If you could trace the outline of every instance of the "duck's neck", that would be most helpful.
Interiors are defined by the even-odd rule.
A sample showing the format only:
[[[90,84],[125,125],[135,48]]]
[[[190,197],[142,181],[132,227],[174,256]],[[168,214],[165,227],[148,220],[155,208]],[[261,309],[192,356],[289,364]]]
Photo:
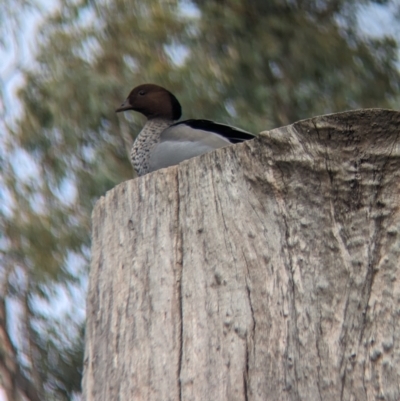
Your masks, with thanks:
[[[164,118],[155,118],[146,121],[146,123],[138,135],[133,145],[131,152],[131,163],[139,176],[146,174],[148,169],[148,164],[151,150],[160,140],[160,136],[163,131],[175,122]]]
[[[136,141],[140,139],[145,141],[150,140],[152,141],[155,137],[159,139],[161,132],[175,122],[169,119],[161,118],[156,118],[148,120],[144,126],[138,136]]]

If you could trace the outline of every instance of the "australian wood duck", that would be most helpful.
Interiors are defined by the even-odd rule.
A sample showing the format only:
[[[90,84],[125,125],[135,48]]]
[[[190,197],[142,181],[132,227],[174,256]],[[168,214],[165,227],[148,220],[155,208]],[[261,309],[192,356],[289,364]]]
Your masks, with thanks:
[[[147,121],[134,142],[131,152],[131,162],[138,175],[141,176],[156,170],[178,164],[182,161],[211,151],[222,147],[252,139],[254,135],[238,128],[206,120],[201,120],[194,119],[177,122],[181,116],[181,105],[174,95],[164,88],[154,84],[143,84],[133,89],[125,101],[115,112],[131,110],[139,112],[147,117]]]

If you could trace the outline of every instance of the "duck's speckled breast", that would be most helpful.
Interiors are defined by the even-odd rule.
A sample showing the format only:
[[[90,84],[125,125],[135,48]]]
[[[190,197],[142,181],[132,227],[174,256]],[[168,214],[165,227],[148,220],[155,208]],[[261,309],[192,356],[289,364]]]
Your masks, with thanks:
[[[143,128],[137,137],[130,152],[131,162],[133,167],[139,176],[146,175],[149,171],[149,162],[151,151],[160,141],[160,137],[161,133],[173,123],[172,121],[163,119],[152,119],[147,121]]]

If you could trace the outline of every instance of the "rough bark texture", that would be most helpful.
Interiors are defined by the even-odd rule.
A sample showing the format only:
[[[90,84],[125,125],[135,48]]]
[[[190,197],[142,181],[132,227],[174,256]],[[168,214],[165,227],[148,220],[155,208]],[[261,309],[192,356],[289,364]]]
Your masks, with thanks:
[[[400,400],[400,210],[400,113],[386,110],[363,110],[318,117],[264,133],[257,139],[240,145],[232,146],[119,185],[98,201],[93,214],[93,246],[88,302],[84,390],[86,401],[117,400],[175,401],[356,400]]]

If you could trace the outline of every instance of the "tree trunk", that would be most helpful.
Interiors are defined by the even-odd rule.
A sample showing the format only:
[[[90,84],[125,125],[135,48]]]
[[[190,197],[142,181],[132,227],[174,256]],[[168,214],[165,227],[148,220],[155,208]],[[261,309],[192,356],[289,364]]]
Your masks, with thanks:
[[[15,401],[40,401],[41,399],[40,395],[33,382],[21,371],[18,363],[17,352],[13,344],[8,332],[7,322],[6,303],[3,297],[0,297],[0,400]]]
[[[263,133],[253,141],[231,146],[119,185],[98,201],[93,213],[92,261],[88,296],[84,396],[87,401],[152,401],[379,400],[400,400],[400,286],[397,280],[400,274],[400,113],[386,110],[362,110],[313,118]]]

